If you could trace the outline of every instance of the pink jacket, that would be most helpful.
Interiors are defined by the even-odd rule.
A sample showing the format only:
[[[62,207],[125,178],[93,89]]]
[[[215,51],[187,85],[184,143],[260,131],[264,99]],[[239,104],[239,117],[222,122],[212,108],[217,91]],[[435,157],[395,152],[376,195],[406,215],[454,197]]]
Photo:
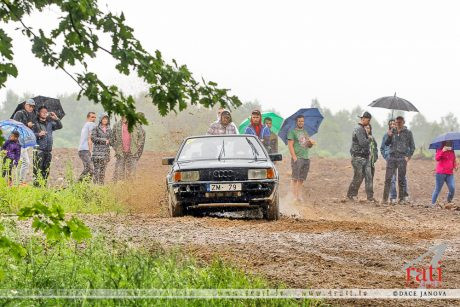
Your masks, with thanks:
[[[457,165],[455,153],[453,150],[451,150],[443,152],[441,148],[436,151],[436,155],[435,158],[437,162],[436,171],[436,173],[441,174],[446,174],[451,175],[453,174],[453,170],[456,166]]]

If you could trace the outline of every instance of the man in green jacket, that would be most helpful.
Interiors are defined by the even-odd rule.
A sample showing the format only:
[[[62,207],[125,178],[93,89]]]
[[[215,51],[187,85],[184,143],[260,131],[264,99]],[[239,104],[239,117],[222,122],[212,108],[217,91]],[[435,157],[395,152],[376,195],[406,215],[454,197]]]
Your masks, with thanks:
[[[116,164],[115,162],[114,181],[123,180],[133,176],[137,160],[144,147],[145,137],[142,127],[138,125],[134,125],[132,132],[129,132],[128,127],[128,122],[124,116],[120,121],[116,122],[112,130],[112,135],[111,144],[115,152]]]

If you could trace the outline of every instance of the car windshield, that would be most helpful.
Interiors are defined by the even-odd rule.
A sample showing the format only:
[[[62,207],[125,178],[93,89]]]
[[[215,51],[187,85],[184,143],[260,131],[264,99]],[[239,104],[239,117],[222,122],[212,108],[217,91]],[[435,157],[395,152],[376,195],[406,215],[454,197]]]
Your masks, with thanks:
[[[179,155],[178,161],[181,162],[195,160],[221,160],[235,159],[266,160],[267,158],[259,142],[254,137],[239,136],[231,137],[209,137],[191,138],[186,141]]]

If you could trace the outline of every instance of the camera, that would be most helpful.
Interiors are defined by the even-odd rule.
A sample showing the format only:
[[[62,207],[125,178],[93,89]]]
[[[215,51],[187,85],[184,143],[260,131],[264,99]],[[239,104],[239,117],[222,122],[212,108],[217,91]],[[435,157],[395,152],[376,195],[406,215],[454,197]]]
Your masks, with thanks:
[[[392,128],[391,130],[393,134],[397,134],[397,129],[396,128]]]

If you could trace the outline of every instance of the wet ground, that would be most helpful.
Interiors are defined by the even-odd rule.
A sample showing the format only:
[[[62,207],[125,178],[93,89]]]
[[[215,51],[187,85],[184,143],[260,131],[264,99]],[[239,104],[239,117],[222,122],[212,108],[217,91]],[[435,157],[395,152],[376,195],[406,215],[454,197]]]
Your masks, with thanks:
[[[426,252],[435,245],[447,244],[447,249],[442,256],[442,288],[460,288],[460,208],[456,204],[439,206],[435,209],[426,208],[434,185],[434,161],[410,161],[408,178],[411,205],[381,206],[365,201],[365,194],[360,194],[361,200],[354,202],[345,201],[344,197],[352,175],[350,160],[312,158],[310,174],[304,185],[304,201],[296,203],[289,198],[289,163],[285,161],[278,165],[281,175],[281,221],[269,222],[259,219],[236,219],[209,217],[199,218],[195,217],[167,218],[164,178],[168,168],[161,165],[161,155],[147,152],[141,161],[139,178],[129,187],[117,192],[122,200],[126,203],[130,213],[125,215],[86,215],[82,217],[95,231],[142,246],[158,243],[166,247],[182,247],[204,261],[209,261],[216,257],[224,259],[250,272],[260,274],[271,280],[285,283],[288,287],[305,288],[405,288],[406,274],[403,266]],[[56,178],[63,177],[63,167],[68,159],[80,168],[80,162],[73,151],[59,150],[52,176]],[[376,198],[381,198],[383,188],[384,162],[378,161],[375,182]],[[407,302],[397,301],[397,305],[421,305],[427,302]],[[429,267],[431,256],[418,263],[419,267]],[[376,301],[347,302],[352,305],[375,304]],[[444,306],[453,302],[438,302],[434,305]],[[447,192],[444,187],[440,197],[445,198]],[[112,170],[110,166],[108,171],[110,179]],[[387,305],[390,301],[377,303]]]

